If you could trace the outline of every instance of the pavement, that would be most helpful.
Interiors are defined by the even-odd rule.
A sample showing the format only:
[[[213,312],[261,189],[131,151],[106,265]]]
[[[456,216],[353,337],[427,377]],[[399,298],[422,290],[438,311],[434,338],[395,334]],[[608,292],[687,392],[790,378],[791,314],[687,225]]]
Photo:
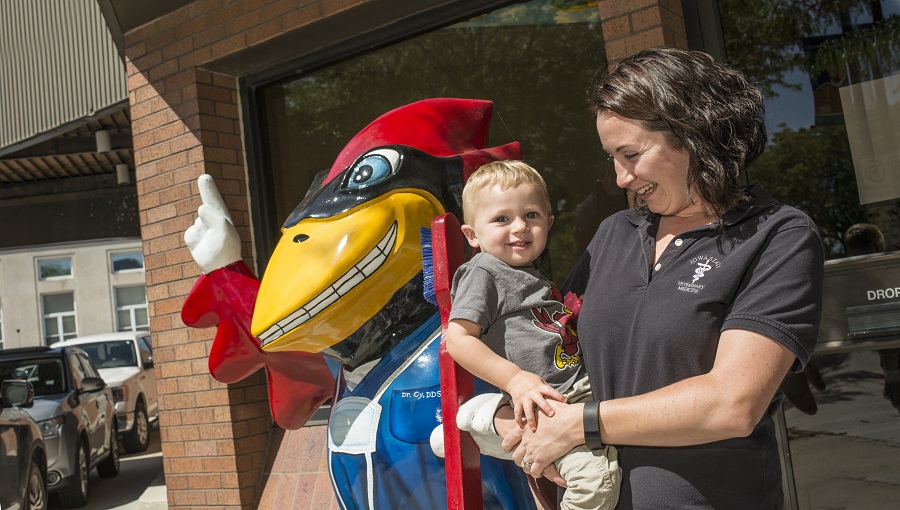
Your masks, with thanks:
[[[787,501],[786,510],[858,510],[900,508],[900,414],[882,394],[884,381],[878,355],[874,350],[816,358],[827,387],[822,391],[812,390],[819,406],[816,415],[807,415],[789,407],[785,413],[796,492],[796,501]]]
[[[168,510],[159,429],[151,426],[151,441],[147,451],[136,454],[122,454],[119,475],[113,478],[103,479],[98,476],[96,470],[92,470],[89,481],[89,503],[80,510]],[[50,510],[55,510],[59,507],[50,504]]]

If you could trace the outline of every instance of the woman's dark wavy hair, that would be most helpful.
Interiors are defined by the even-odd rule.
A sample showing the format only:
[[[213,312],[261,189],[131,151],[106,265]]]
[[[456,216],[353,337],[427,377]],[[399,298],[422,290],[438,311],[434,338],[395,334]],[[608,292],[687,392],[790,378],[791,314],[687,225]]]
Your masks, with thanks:
[[[667,47],[643,50],[620,61],[593,88],[590,94],[590,106],[594,115],[608,111],[623,117],[639,121],[649,130],[663,132],[670,145],[677,150],[688,150],[690,161],[687,182],[689,194],[694,188],[719,221],[723,214],[748,197],[745,189],[737,183],[741,172],[762,153],[767,141],[762,96],[759,90],[738,71],[702,52]]]

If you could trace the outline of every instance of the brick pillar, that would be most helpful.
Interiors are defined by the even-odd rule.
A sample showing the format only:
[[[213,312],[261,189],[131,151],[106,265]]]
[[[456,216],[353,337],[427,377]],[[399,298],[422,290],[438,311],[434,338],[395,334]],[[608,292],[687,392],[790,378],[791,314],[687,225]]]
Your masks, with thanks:
[[[149,52],[126,61],[132,118],[141,228],[144,248],[149,312],[155,350],[155,370],[159,394],[161,437],[169,507],[174,508],[213,506],[223,508],[252,508],[257,499],[271,426],[265,375],[261,372],[237,384],[224,385],[209,375],[207,360],[215,329],[189,329],[180,321],[180,308],[199,271],[183,242],[183,232],[193,223],[200,201],[195,179],[205,172],[214,177],[244,242],[243,254],[248,263],[251,255],[249,215],[236,79],[193,68],[178,69],[177,60],[165,60],[151,45],[155,39],[148,39],[137,46]]]
[[[688,45],[681,2],[677,0],[600,0],[599,2],[607,61],[613,63],[642,49],[654,47],[673,46],[687,48]]]

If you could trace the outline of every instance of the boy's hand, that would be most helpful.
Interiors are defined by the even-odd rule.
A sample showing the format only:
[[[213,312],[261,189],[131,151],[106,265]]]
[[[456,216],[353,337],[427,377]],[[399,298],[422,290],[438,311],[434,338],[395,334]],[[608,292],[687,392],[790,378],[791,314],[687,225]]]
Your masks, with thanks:
[[[532,431],[536,430],[537,424],[534,409],[536,406],[548,416],[553,416],[553,411],[546,400],[548,398],[562,402],[567,401],[563,395],[548,384],[540,377],[535,374],[521,370],[507,382],[506,390],[513,399],[515,419],[517,423],[528,425]]]

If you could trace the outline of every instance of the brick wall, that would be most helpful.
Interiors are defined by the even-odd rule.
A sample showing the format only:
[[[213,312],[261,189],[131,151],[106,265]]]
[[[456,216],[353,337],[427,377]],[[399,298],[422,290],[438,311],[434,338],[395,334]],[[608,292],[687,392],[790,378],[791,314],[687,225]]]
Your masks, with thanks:
[[[605,48],[608,62],[613,63],[641,49],[653,47],[671,46],[688,47],[681,1],[677,0],[599,0],[599,7],[601,14]]]
[[[183,232],[193,223],[200,201],[195,179],[205,172],[214,177],[244,241],[243,256],[251,267],[253,254],[242,126],[236,77],[204,71],[203,66],[360,4],[361,0],[199,0],[126,34],[126,69],[133,128],[137,183],[151,325],[156,349],[156,373],[160,398],[160,425],[169,508],[332,508],[336,506],[326,473],[324,427],[314,427],[287,432],[272,427],[268,408],[265,376],[261,373],[231,386],[213,380],[208,373],[207,359],[214,331],[187,328],[180,320],[180,309],[199,272],[183,242]],[[600,0],[608,60],[616,60],[645,46],[686,45],[680,0]]]

